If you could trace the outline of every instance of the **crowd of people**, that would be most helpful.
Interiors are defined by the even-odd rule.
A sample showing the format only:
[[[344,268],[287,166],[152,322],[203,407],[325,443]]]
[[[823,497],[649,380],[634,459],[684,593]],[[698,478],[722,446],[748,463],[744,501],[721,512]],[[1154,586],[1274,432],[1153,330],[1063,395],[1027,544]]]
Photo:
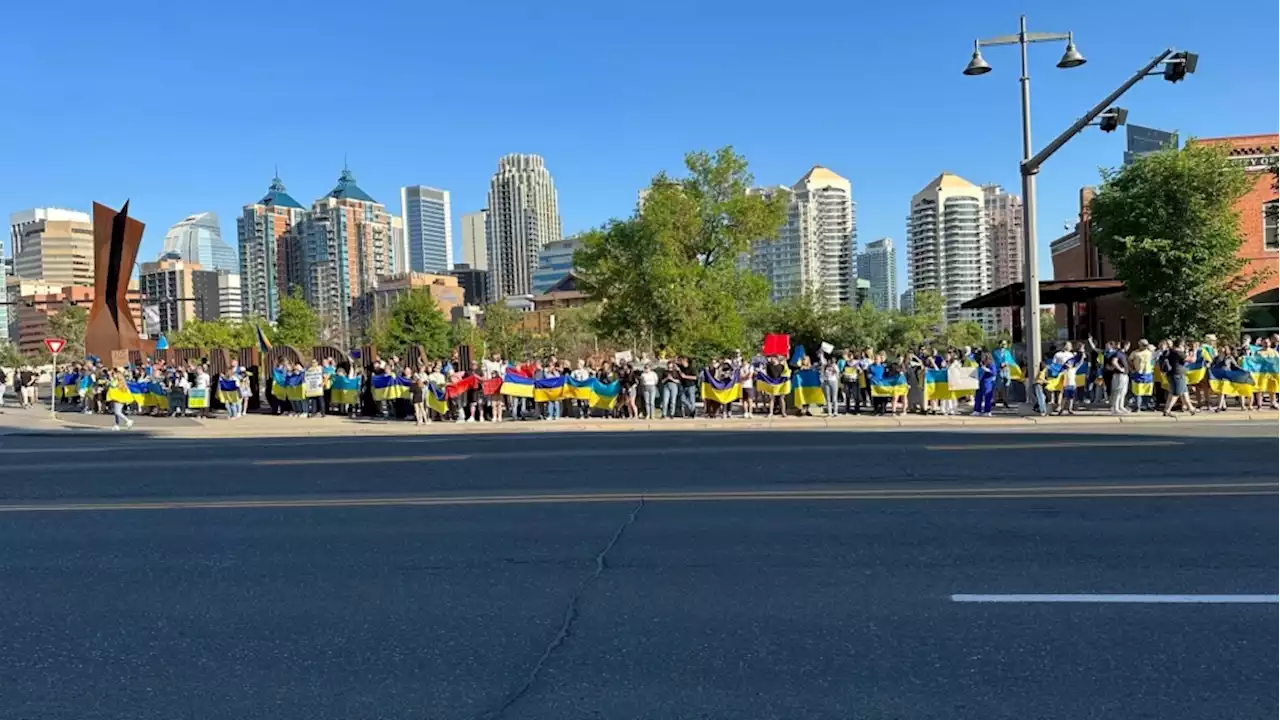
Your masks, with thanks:
[[[116,429],[133,427],[132,415],[209,416],[216,410],[235,420],[264,403],[269,414],[302,418],[341,415],[434,422],[498,422],[515,419],[606,418],[757,417],[787,417],[800,414],[901,415],[907,413],[990,416],[997,402],[1007,408],[1021,399],[1022,368],[1006,341],[990,349],[967,347],[937,349],[927,346],[891,353],[869,348],[836,352],[829,345],[812,355],[800,348],[791,355],[726,356],[700,363],[686,356],[564,360],[557,358],[510,360],[497,355],[465,363],[455,351],[450,358],[411,366],[396,356],[364,366],[352,360],[308,360],[305,364],[280,361],[265,374],[234,361],[220,373],[204,362],[170,364],[160,360],[112,370],[93,360],[69,365],[57,377],[55,397],[71,410],[113,414]],[[1038,414],[1073,414],[1083,405],[1105,406],[1114,414],[1151,410],[1184,411],[1277,408],[1277,336],[1232,345],[1208,336],[1196,344],[1183,340],[1148,342],[1065,343],[1051,349],[1035,371],[1031,403]],[[28,366],[13,373],[23,407],[35,404],[38,373]],[[0,404],[9,378],[0,371]]]

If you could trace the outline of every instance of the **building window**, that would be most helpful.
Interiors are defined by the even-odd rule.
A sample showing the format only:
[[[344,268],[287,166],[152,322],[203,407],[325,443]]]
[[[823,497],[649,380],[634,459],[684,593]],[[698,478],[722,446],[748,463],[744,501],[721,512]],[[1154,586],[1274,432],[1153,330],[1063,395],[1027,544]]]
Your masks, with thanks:
[[[1280,237],[1277,233],[1278,212],[1280,214],[1280,204],[1276,199],[1263,204],[1263,245],[1265,250],[1280,250]]]

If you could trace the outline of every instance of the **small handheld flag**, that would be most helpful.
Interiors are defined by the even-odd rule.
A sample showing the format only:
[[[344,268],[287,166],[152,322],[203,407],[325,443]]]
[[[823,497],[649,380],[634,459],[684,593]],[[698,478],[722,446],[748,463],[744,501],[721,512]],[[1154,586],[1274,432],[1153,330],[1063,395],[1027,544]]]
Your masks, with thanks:
[[[266,336],[260,325],[255,327],[258,347],[261,352],[267,352],[272,349],[272,345]]]

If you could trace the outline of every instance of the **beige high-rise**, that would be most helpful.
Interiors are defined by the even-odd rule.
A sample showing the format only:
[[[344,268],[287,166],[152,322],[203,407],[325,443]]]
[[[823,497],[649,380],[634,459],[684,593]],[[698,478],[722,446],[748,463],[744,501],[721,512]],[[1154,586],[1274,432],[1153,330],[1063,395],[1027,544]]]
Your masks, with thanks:
[[[954,174],[943,172],[912,198],[907,227],[908,284],[916,300],[922,291],[935,291],[943,297],[946,321],[975,320],[989,332],[994,329],[993,316],[986,310],[961,310],[961,304],[991,289],[991,264],[982,188]]]
[[[1023,225],[1023,208],[1020,196],[1007,192],[999,185],[989,184],[983,186],[987,231],[991,257],[991,290],[997,289],[1023,280],[1023,256],[1022,247]],[[1012,333],[1014,309],[1001,307],[995,311],[997,329]]]
[[[539,251],[547,244],[561,239],[561,222],[558,210],[558,199],[552,178],[539,155],[509,154],[501,158],[489,190],[486,235],[491,297],[496,301],[509,296],[532,294],[532,277],[537,265]]]
[[[25,225],[20,232],[20,250],[15,254],[14,269],[15,276],[27,279],[40,280],[52,285],[64,286],[73,285],[93,285],[94,279],[93,228],[87,214],[83,220],[73,219],[62,220],[40,219]]]

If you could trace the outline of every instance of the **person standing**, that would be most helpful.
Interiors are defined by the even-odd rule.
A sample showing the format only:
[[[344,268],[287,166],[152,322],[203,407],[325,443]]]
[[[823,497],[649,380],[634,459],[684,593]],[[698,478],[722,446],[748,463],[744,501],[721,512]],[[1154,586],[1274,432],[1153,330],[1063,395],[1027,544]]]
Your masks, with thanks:
[[[1048,383],[1047,374],[1048,366],[1042,359],[1038,366],[1033,389],[1035,402],[1035,409],[1041,417],[1047,416],[1046,397],[1046,393],[1045,389]]]
[[[25,366],[18,374],[21,407],[25,409],[30,409],[35,403],[38,377],[30,366]]]
[[[993,355],[984,353],[979,362],[978,373],[979,386],[976,393],[973,415],[981,417],[991,417],[993,402],[997,379],[999,372],[995,366]]]
[[[1129,366],[1128,359],[1129,343],[1126,341],[1112,351],[1107,361],[1107,371],[1110,375],[1111,381],[1111,414],[1127,414],[1126,401],[1129,383]]]
[[[655,418],[655,407],[657,399],[658,385],[658,376],[650,364],[646,363],[640,375],[644,413],[646,419],[651,420]],[[749,407],[746,414],[749,418]]]
[[[1180,339],[1163,355],[1161,368],[1168,380],[1169,387],[1167,400],[1163,412],[1164,416],[1172,417],[1172,409],[1181,400],[1184,409],[1188,410],[1193,417],[1197,411],[1191,400],[1186,379],[1186,372],[1187,352],[1185,342]]]
[[[412,405],[415,423],[418,425],[425,425],[428,421],[426,405],[426,372],[421,370],[413,375],[410,390],[410,400]]]
[[[0,410],[4,407],[6,389],[7,385],[8,377],[3,368],[0,366]]]
[[[678,357],[677,368],[679,374],[681,407],[682,411],[687,413],[686,417],[692,418],[696,416],[697,388],[697,374],[692,365],[685,356]]]
[[[835,417],[838,413],[839,405],[838,401],[840,377],[837,361],[832,357],[828,357],[824,354],[820,358],[821,367],[820,372],[821,385],[824,401],[824,409],[826,417]]]
[[[992,358],[997,370],[997,375],[995,381],[995,396],[1002,404],[1005,409],[1010,409],[1009,399],[1012,368],[1014,364],[1014,357],[1007,340],[1001,340],[998,347],[992,352]]]
[[[754,385],[756,370],[755,366],[750,362],[743,361],[739,369],[739,378],[741,385],[741,393],[744,418],[752,418],[754,413],[754,407],[756,395],[756,390]]]
[[[126,375],[118,369],[112,372],[108,394],[108,401],[111,407],[114,421],[113,426],[113,431],[119,431],[123,424],[127,430],[133,428],[133,421],[124,415],[123,409],[126,403],[130,401],[132,396],[128,388],[128,383]]]
[[[304,373],[303,381],[305,405],[305,414],[309,417],[321,417],[322,409],[325,381],[325,376],[323,370],[317,361],[313,358],[310,364]]]

